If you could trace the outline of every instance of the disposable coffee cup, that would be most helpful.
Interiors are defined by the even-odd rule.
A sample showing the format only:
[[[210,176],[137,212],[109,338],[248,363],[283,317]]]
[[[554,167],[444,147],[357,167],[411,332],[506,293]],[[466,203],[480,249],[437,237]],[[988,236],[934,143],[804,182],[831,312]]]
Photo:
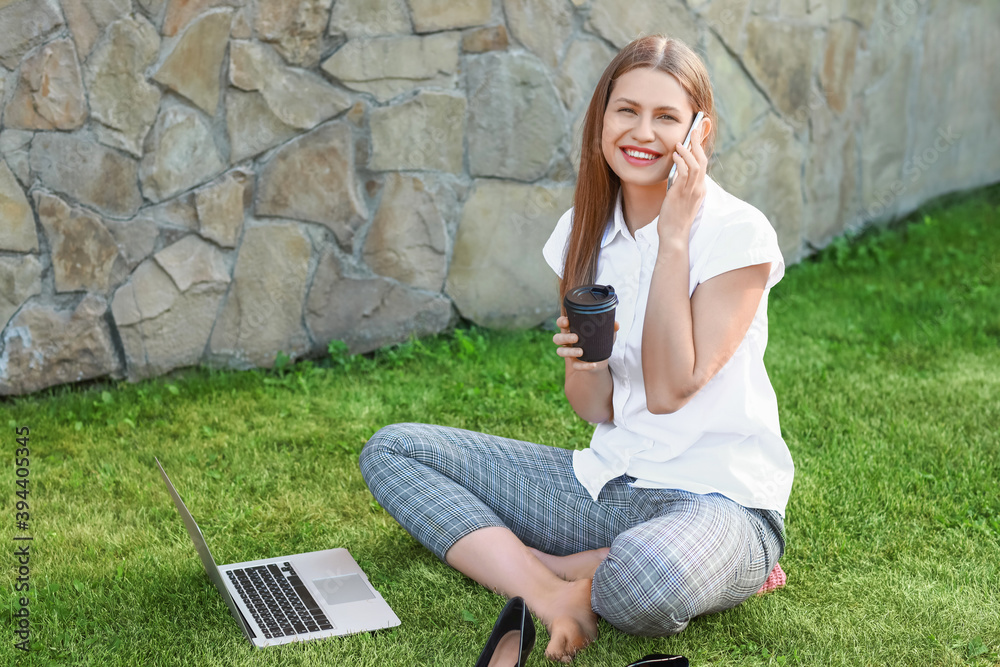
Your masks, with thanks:
[[[575,287],[566,293],[563,304],[569,320],[569,329],[579,337],[576,346],[582,348],[583,354],[579,359],[586,362],[602,361],[610,357],[614,340],[614,331],[615,311],[618,301],[613,285],[594,285]]]

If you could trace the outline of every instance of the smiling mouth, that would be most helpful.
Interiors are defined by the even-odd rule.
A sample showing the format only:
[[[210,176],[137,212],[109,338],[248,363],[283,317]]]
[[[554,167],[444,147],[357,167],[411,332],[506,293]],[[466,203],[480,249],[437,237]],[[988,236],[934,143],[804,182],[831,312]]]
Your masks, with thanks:
[[[638,160],[650,162],[655,160],[662,156],[661,154],[633,149],[631,148],[621,148],[622,152],[628,157],[634,160]]]

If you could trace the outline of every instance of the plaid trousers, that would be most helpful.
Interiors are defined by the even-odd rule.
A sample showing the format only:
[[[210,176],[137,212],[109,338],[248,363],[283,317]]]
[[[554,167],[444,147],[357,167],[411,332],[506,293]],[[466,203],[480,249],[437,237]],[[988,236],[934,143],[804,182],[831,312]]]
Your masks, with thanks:
[[[610,546],[610,554],[597,570],[592,583],[592,607],[596,613],[622,631],[635,635],[664,636],[681,632],[695,616],[733,608],[760,588],[784,551],[784,527],[781,515],[775,511],[746,508],[718,493],[700,495],[681,490],[633,488],[627,475],[609,481],[595,503],[574,475],[570,450],[452,428],[419,424],[396,424],[377,431],[359,456],[362,475],[377,501],[414,537],[442,560],[450,547],[467,534],[485,527],[508,527],[526,545],[556,556]]]

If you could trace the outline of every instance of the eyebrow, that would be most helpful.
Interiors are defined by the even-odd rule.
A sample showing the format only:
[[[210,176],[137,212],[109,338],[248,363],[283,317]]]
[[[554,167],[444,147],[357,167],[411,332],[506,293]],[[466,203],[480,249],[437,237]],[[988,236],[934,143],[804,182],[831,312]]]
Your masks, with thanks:
[[[640,107],[643,106],[635,101],[624,97],[620,97],[613,101],[613,103],[624,102],[633,106]],[[654,111],[668,110],[680,113],[680,111],[678,108],[671,106],[659,106],[654,109]]]

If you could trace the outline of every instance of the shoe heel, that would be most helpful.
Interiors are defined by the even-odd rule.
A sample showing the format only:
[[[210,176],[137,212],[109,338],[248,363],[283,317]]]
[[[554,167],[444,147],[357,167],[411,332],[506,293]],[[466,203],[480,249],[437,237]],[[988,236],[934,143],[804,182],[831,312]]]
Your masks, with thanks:
[[[487,643],[474,667],[488,667],[501,640],[511,632],[519,632],[519,658],[515,667],[524,667],[528,656],[533,649],[536,637],[536,632],[533,619],[522,598],[514,597],[508,601],[498,617]]]

